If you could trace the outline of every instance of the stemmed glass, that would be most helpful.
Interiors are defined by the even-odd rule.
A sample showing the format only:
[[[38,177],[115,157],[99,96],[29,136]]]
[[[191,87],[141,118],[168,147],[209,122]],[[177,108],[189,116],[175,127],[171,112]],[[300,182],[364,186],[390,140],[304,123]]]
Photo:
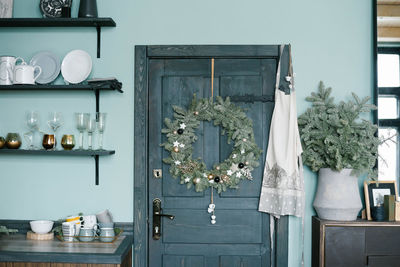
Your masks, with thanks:
[[[96,120],[94,119],[90,119],[87,121],[87,125],[86,129],[88,133],[88,149],[91,150],[93,149],[92,142],[92,136],[96,129]]]
[[[28,127],[30,131],[29,132],[24,134],[25,139],[29,142],[29,149],[33,150],[39,148],[34,145],[35,136],[35,132],[38,131],[39,131],[39,115],[37,111],[29,111],[27,112],[26,113],[26,122]]]
[[[61,112],[50,112],[49,115],[49,119],[48,123],[49,127],[53,130],[55,137],[56,141],[57,139],[56,133],[59,128],[63,125],[63,117]],[[54,151],[56,148],[56,146],[54,146]]]
[[[88,113],[75,113],[76,122],[76,126],[79,132],[79,149],[82,150],[83,150],[83,132],[86,130],[88,121],[90,118],[90,114]]]
[[[105,128],[106,121],[106,117],[107,113],[103,113],[97,112],[96,115],[97,127],[99,134],[99,150],[103,150],[103,135]]]

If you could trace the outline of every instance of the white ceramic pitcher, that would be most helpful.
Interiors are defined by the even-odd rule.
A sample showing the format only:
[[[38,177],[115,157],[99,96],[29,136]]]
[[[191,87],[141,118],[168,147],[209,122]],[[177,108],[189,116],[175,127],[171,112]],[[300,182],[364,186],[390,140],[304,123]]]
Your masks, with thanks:
[[[23,62],[25,61],[21,58],[19,57],[9,56],[0,56],[0,85],[12,85],[14,80],[14,71],[16,63],[20,60]]]
[[[19,65],[16,65],[14,69],[14,77],[13,84],[30,84],[34,85],[36,80],[40,75],[42,71],[41,67],[39,66],[35,66],[29,65],[25,62],[23,62]],[[35,77],[35,71],[37,68],[38,72]]]

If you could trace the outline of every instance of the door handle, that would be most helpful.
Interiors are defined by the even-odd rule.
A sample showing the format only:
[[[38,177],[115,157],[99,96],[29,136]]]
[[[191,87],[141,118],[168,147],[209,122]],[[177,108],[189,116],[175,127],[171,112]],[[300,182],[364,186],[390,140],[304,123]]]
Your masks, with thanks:
[[[153,239],[155,240],[159,240],[161,237],[161,219],[162,217],[166,217],[170,219],[171,220],[172,220],[176,217],[174,215],[162,214],[161,201],[159,198],[155,198],[153,201]]]

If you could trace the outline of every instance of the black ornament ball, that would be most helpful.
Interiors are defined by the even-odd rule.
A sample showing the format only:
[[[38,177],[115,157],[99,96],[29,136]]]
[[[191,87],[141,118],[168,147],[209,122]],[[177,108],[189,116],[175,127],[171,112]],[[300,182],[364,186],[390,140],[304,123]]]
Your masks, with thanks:
[[[214,178],[214,182],[219,183],[220,182],[220,178],[221,177],[217,176]]]
[[[184,130],[182,129],[178,129],[177,132],[179,135],[183,134]]]
[[[245,165],[243,163],[239,163],[238,166],[240,169],[244,168]]]

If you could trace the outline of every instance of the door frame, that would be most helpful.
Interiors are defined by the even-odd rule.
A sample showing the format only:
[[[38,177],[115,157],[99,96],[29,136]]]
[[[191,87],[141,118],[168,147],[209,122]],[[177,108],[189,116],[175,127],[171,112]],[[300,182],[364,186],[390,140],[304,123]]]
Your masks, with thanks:
[[[149,229],[148,212],[148,119],[149,114],[148,109],[149,105],[148,100],[148,63],[150,59],[155,58],[217,58],[260,58],[279,59],[279,45],[162,45],[158,46],[154,45],[148,46],[141,45],[135,46],[134,93],[134,201],[133,205],[134,221],[134,267],[148,267],[148,233]],[[276,227],[274,247],[275,262],[277,267],[283,267],[288,265],[288,216],[283,216],[278,221]]]

